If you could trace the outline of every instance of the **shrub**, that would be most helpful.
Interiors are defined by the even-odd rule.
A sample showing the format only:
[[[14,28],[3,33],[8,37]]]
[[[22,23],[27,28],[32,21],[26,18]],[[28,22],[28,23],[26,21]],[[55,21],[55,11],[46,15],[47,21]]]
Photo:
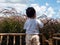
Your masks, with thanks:
[[[23,32],[24,19],[20,19],[20,16],[17,20],[17,17],[12,17],[14,18],[9,17],[11,18],[4,18],[4,20],[1,20],[0,25],[0,33],[18,33]]]
[[[45,23],[43,19],[42,22],[46,24],[44,26],[41,30],[41,31],[46,37],[48,39],[50,35],[53,36],[52,34],[55,33],[60,33],[60,23],[56,20],[50,19],[52,20],[46,20],[46,21]]]

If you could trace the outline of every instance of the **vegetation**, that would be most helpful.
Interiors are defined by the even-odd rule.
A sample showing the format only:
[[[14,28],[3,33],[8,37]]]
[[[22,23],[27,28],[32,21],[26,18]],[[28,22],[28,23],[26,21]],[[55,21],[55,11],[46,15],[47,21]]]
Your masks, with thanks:
[[[17,33],[24,32],[23,27],[25,20],[23,17],[19,16],[10,16],[12,17],[0,19],[0,33]],[[44,19],[46,20],[40,20],[45,24],[43,30],[41,32],[47,33],[53,31],[55,33],[56,33],[60,32],[60,24],[57,20],[53,20],[53,19],[48,20]],[[48,23],[45,23],[46,22]]]
[[[46,38],[46,39],[50,39],[48,38],[54,36],[52,34],[56,33],[60,33],[60,19],[59,21],[56,19],[43,19],[45,20],[41,20],[44,24],[44,26],[41,30],[41,31]]]
[[[4,20],[0,20],[0,33],[18,33],[23,32],[24,19],[23,19],[20,17],[16,16],[16,17],[4,18],[2,19]],[[20,18],[21,18],[21,19],[20,20]]]
[[[10,16],[12,17],[7,18],[9,17],[3,18],[3,16],[0,20],[0,33],[24,33],[26,31],[23,30],[23,26],[26,19],[22,18],[24,17],[18,16]],[[44,26],[41,30],[40,28],[41,31],[39,32],[42,32],[47,38],[48,39],[50,34],[55,33],[60,33],[60,25],[59,21],[51,19],[50,20],[44,19],[45,20],[41,20],[45,25]],[[7,38],[8,37],[4,36],[3,37],[2,45],[5,44],[6,44],[6,40]],[[21,37],[17,36],[16,37],[16,41],[17,39],[16,44],[17,45],[19,44],[19,38]],[[14,36],[8,36],[10,37],[9,40],[11,43],[10,45],[14,43],[12,43],[13,37]],[[25,41],[25,35],[22,39]],[[24,45],[25,43],[26,42],[21,43]],[[4,41],[5,39],[5,43]]]

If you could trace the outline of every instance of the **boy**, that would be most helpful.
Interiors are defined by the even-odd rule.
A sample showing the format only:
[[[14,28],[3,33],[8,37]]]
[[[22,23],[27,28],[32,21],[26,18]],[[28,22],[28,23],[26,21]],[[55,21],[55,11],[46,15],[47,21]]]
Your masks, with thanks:
[[[26,14],[28,18],[25,23],[24,26],[25,31],[26,29],[26,45],[40,45],[39,38],[38,33],[39,35],[39,28],[42,28],[43,26],[43,24],[40,20],[36,19],[36,12],[34,8],[32,7],[28,7],[26,10]]]

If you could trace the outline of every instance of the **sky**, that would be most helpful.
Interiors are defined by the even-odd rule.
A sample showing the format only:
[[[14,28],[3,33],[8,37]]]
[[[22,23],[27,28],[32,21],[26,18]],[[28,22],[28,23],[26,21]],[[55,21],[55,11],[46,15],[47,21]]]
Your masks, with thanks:
[[[21,13],[25,14],[25,11],[27,7],[34,7],[35,8],[37,17],[41,16],[41,15],[45,14],[49,17],[54,18],[60,18],[60,0],[0,0],[0,8],[13,7],[19,12],[23,12]]]

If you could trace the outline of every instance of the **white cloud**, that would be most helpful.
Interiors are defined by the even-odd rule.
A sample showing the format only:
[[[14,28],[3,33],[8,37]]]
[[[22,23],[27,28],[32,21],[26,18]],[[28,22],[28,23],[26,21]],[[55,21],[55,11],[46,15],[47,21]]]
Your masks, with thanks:
[[[19,3],[27,3],[29,1],[25,0],[10,0],[10,2]]]
[[[17,3],[15,4],[16,3],[11,4],[13,3],[0,3],[1,6],[0,7],[9,7],[7,6],[12,7],[13,7],[19,12],[25,13],[25,9],[29,6],[31,6],[35,8],[37,15],[37,17],[43,15],[46,11],[46,15],[49,17],[52,17],[55,13],[53,8],[51,7],[49,7],[48,9],[46,5],[48,5],[48,3],[45,3],[47,4],[44,6],[41,6],[37,4],[32,4],[30,5]]]
[[[40,15],[41,17],[42,13],[43,15],[46,10],[46,6],[40,6],[37,4],[31,4],[31,6],[35,8],[37,15],[38,18]]]
[[[8,5],[6,3],[0,3],[0,7],[4,8]]]
[[[24,12],[27,7],[27,5],[23,4],[14,4],[15,9],[19,12],[22,11],[20,12]]]
[[[34,7],[36,11],[40,11],[40,6],[37,4],[31,4],[31,7]]]
[[[37,4],[31,4],[31,7],[34,7],[36,11],[36,15],[39,16],[40,14],[40,6]]]
[[[19,2],[21,0],[9,0],[12,2]]]
[[[45,6],[40,6],[37,4],[31,4],[31,6],[35,8],[37,14],[37,18],[38,17],[44,14],[45,14],[49,17],[52,17],[55,13],[54,8],[47,6],[49,7]]]
[[[17,4],[11,3],[0,3],[1,7],[0,5],[0,8],[6,8],[7,10],[7,7],[12,7],[16,9],[18,13],[22,12],[20,13],[25,13],[25,8],[26,10],[27,6],[26,4],[22,4],[16,3]]]
[[[46,12],[46,13],[48,17],[52,17],[55,13],[54,9],[51,7],[49,7]]]
[[[50,6],[49,5],[46,1],[46,6]]]
[[[30,4],[34,2],[36,0],[8,0],[11,2],[16,2],[24,4],[29,4],[30,2]]]
[[[0,0],[0,2],[6,2],[6,0]]]
[[[57,3],[60,3],[60,0],[57,0]]]
[[[40,9],[40,11],[45,12],[47,7],[45,6],[41,6]]]
[[[57,13],[57,18],[60,18],[60,9]]]
[[[4,2],[8,2],[17,3],[25,4],[29,4],[30,2],[30,4],[36,0],[0,0],[0,3]]]

